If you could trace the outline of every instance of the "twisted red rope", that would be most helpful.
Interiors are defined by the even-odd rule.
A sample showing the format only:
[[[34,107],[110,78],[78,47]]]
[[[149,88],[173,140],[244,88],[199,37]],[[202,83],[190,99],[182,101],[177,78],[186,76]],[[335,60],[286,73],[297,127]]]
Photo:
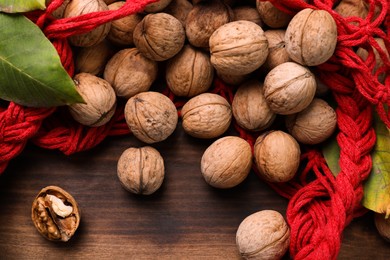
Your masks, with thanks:
[[[305,8],[310,8],[326,10],[334,17],[338,28],[338,44],[334,55],[328,62],[317,67],[316,74],[326,84],[330,87],[337,103],[338,129],[337,141],[340,147],[340,165],[341,171],[335,179],[319,151],[305,148],[301,161],[306,163],[304,170],[291,182],[280,184],[270,184],[278,193],[290,199],[287,211],[287,219],[291,229],[290,255],[297,259],[336,259],[340,246],[343,229],[353,218],[361,213],[360,201],[363,193],[362,184],[370,172],[372,162],[369,154],[375,144],[375,134],[371,124],[373,107],[375,107],[381,119],[390,127],[389,112],[385,110],[385,105],[390,105],[389,76],[385,80],[383,85],[376,77],[383,72],[389,74],[390,62],[373,37],[382,37],[388,50],[390,43],[388,33],[390,26],[390,12],[387,0],[369,0],[370,10],[367,18],[343,18],[332,10],[335,0],[315,0],[306,2],[302,0],[271,0],[275,6],[284,11],[293,14]],[[119,104],[113,119],[106,125],[95,128],[84,127],[72,120],[64,107],[56,109],[25,108],[11,102],[6,108],[0,108],[0,172],[4,171],[9,161],[21,152],[29,139],[39,146],[49,149],[58,149],[67,154],[89,149],[97,145],[108,135],[121,135],[129,133],[123,114],[123,104]],[[87,32],[105,23],[142,10],[144,6],[156,0],[138,0],[128,1],[120,10],[92,13],[77,17],[55,20],[50,14],[61,5],[64,0],[53,0],[45,12],[30,14],[29,18],[37,23],[56,48],[63,65],[71,77],[74,73],[73,54],[67,40],[69,36]],[[235,91],[216,79],[212,91],[221,95],[231,102]],[[376,49],[385,63],[375,74],[371,73],[375,65],[374,53],[370,46]],[[253,146],[256,136],[235,125],[237,132]],[[368,58],[364,63],[353,50],[359,47],[367,48]],[[381,10],[378,16],[374,16],[374,5],[380,6]],[[181,107],[185,101],[179,99],[174,102],[177,107]],[[164,93],[172,99],[177,98],[167,89]]]

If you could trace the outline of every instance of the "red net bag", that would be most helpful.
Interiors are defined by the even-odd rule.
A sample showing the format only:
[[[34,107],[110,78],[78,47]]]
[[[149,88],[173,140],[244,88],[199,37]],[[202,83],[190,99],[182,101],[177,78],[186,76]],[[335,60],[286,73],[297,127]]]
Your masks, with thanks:
[[[374,108],[385,125],[390,128],[390,117],[387,108],[390,104],[390,78],[386,76],[382,84],[378,79],[378,75],[384,73],[389,74],[390,62],[387,56],[375,40],[377,37],[383,39],[387,50],[390,46],[388,31],[390,26],[389,4],[387,0],[367,0],[370,6],[368,16],[364,19],[356,17],[344,18],[332,10],[338,0],[316,0],[312,1],[294,0],[269,0],[279,9],[290,14],[294,14],[305,8],[321,9],[329,12],[336,21],[338,32],[338,41],[334,55],[325,63],[315,68],[316,76],[330,88],[337,105],[336,109],[338,124],[337,141],[340,147],[340,172],[336,178],[329,169],[320,151],[308,146],[302,155],[303,170],[291,181],[281,184],[270,184],[279,194],[289,199],[287,211],[287,220],[291,228],[290,255],[295,259],[336,259],[339,251],[343,231],[353,218],[362,214],[363,210],[360,205],[363,193],[362,183],[368,176],[372,167],[370,152],[374,146],[376,138],[372,123],[372,116]],[[0,172],[4,171],[9,161],[21,153],[26,143],[30,140],[40,147],[60,150],[67,155],[92,148],[110,135],[119,135],[130,134],[124,119],[123,106],[119,105],[113,119],[104,126],[93,128],[82,126],[74,122],[67,113],[60,108],[26,108],[11,102],[5,107],[0,107]],[[105,23],[143,10],[144,6],[156,0],[139,0],[127,1],[119,10],[98,12],[70,18],[56,20],[50,14],[61,5],[64,0],[52,0],[46,11],[30,14],[30,18],[39,26],[57,50],[63,65],[71,77],[74,73],[73,54],[67,40],[69,36],[87,32]],[[212,91],[221,95],[231,102],[233,98],[233,90],[216,78]],[[237,132],[253,146],[256,137],[236,125]],[[375,59],[372,47],[378,52],[385,64],[374,73]],[[365,62],[354,53],[359,46],[368,50],[368,57]],[[167,90],[163,93],[175,100],[174,95]],[[179,100],[175,104],[179,107],[184,103]]]

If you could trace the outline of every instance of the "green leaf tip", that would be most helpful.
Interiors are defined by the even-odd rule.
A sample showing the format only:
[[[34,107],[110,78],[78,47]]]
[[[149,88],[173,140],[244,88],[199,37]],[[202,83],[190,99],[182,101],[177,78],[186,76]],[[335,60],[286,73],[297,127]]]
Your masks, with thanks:
[[[45,0],[0,0],[0,12],[11,13],[20,13],[27,12],[35,10],[45,10],[46,8]]]

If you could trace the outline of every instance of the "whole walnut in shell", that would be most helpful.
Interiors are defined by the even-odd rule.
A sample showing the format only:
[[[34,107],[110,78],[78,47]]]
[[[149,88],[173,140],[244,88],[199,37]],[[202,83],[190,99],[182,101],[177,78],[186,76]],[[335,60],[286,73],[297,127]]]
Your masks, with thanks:
[[[264,32],[265,37],[267,38],[268,42],[269,53],[266,59],[266,60],[262,66],[263,67],[269,71],[270,70],[281,64],[286,62],[291,61],[291,60],[285,48],[285,30],[268,30]]]
[[[136,27],[133,34],[133,40],[135,45],[143,55],[148,58],[157,61],[163,61],[173,57],[175,55],[182,49],[185,41],[185,31],[181,22],[173,16],[166,13],[158,13],[154,14],[147,14]]]
[[[51,15],[57,19],[59,19],[63,18],[66,7],[69,3],[72,0],[64,0],[60,6],[54,11],[53,11]],[[48,5],[54,0],[47,0],[45,1],[46,7],[50,6]]]
[[[142,14],[135,14],[129,15],[111,22],[111,27],[109,33],[107,37],[110,41],[118,45],[133,45],[133,33],[137,24],[143,19]],[[121,8],[126,2],[124,1],[120,1],[112,3],[108,6],[109,10],[117,10]]]
[[[32,208],[31,217],[34,225],[42,236],[51,241],[58,241],[67,242],[75,233],[79,226],[81,217],[80,211],[77,203],[73,196],[58,186],[47,186],[41,190],[35,198],[32,204]]]
[[[259,13],[255,7],[245,5],[243,6],[239,6],[235,7],[232,9],[234,14],[234,21],[245,20],[250,21],[255,23],[261,27],[263,26],[263,22],[262,21]]]
[[[162,94],[157,92],[147,91],[149,92],[142,92],[132,97],[127,101],[124,112],[126,122],[134,136],[143,142],[151,144],[165,140],[174,132],[178,121],[178,116],[176,108],[172,101],[169,98]]]
[[[286,50],[292,60],[303,65],[312,66],[320,65],[328,60],[333,54],[335,50],[337,42],[337,28],[336,23],[331,15],[327,11],[321,10],[315,10],[308,8],[306,8],[295,15],[287,27],[285,36]]]
[[[269,106],[275,113],[284,115],[293,114],[301,111],[309,105],[313,99],[316,91],[316,81],[314,75],[305,67],[293,62],[287,62],[277,66],[266,75],[264,82],[264,95]]]
[[[88,47],[80,48],[75,57],[75,68],[77,73],[83,72],[88,73],[95,75],[99,75],[103,73],[108,60],[111,58],[114,53],[113,49],[111,45],[108,41],[105,40],[94,46]]]
[[[333,9],[343,17],[355,17],[366,18],[369,11],[369,4],[365,1],[367,0],[343,0]]]
[[[157,62],[146,58],[143,54],[141,54],[137,48],[131,48],[127,49],[124,49],[116,53],[108,62],[105,68],[104,77],[113,87],[117,96],[120,97],[129,98],[141,92],[148,91],[157,76],[158,70],[158,66]]]
[[[236,235],[236,244],[241,256],[245,259],[277,260],[282,258],[286,253],[289,247],[290,239],[290,230],[283,216],[279,212],[272,210],[263,210],[252,214],[245,218],[239,225]]]
[[[188,13],[186,21],[186,34],[187,38],[191,45],[196,47],[209,48],[209,39],[213,32],[221,26],[229,22],[233,21],[234,15],[232,9],[222,1],[218,0],[211,1],[202,1],[194,5],[192,10]]]
[[[382,67],[384,63],[377,49],[372,46],[368,47],[372,49],[374,54],[375,60],[375,64],[372,73],[376,73],[379,68]],[[389,53],[386,47],[384,40],[381,38],[375,38],[375,40],[379,46],[379,48],[383,51],[389,61],[390,58]],[[361,47],[356,51],[356,53],[362,60],[367,61],[369,55],[367,50]],[[386,76],[386,72],[385,72],[378,74],[378,80],[383,84]]]
[[[265,24],[272,28],[282,28],[287,26],[292,18],[292,16],[283,12],[275,7],[271,2],[267,1],[256,0],[256,6],[262,20]]]
[[[300,154],[301,154],[299,145],[295,139],[290,135],[282,131],[278,130],[276,131],[269,131],[259,136],[256,140],[254,147],[254,155],[257,168],[261,177],[267,181],[272,182],[286,182],[292,179],[296,173],[298,169],[300,161]]]
[[[182,108],[181,112],[183,129],[188,134],[194,137],[201,138],[214,138],[223,134],[229,127],[231,122],[232,116],[231,106],[226,99],[219,95],[210,93],[204,93],[190,99]]]
[[[227,84],[234,85],[239,85],[250,78],[251,74],[238,75],[234,75],[222,73],[220,71],[216,71],[216,75],[224,82]]]
[[[79,73],[73,77],[77,90],[86,103],[78,103],[69,105],[69,111],[73,118],[81,124],[88,126],[95,127],[106,124],[113,116],[116,108],[116,98],[114,90],[109,83],[105,80],[88,73]]]
[[[234,136],[227,136],[214,141],[205,151],[201,160],[201,172],[206,182],[210,185],[216,188],[231,188],[236,186],[242,182],[248,175],[250,171],[252,163],[252,154],[250,145],[242,138]]]
[[[245,21],[241,20],[228,23],[218,28],[211,36],[209,42],[210,45],[211,61],[216,70],[225,74],[238,75],[244,75],[252,72],[261,66],[265,61],[268,55],[268,42],[261,27],[254,23],[249,21]]]
[[[165,173],[164,162],[162,157],[158,151],[154,148],[149,146],[138,148],[128,148],[122,153],[118,161],[117,168],[117,175],[122,186],[127,190],[135,194],[150,195],[159,189],[163,182]]]
[[[160,12],[166,8],[172,1],[173,0],[159,0],[157,1],[149,4],[145,6],[144,11],[148,13],[155,13]]]
[[[253,131],[258,131],[263,130],[270,126],[273,122],[276,116],[276,114],[272,112],[267,103],[264,96],[263,91],[263,84],[256,80],[251,80],[242,84],[237,90],[235,94],[233,99],[232,106],[233,115],[237,123],[242,127],[248,130]]]
[[[307,108],[296,114],[286,116],[286,125],[288,130],[293,137],[299,142],[306,144],[312,144],[312,145],[320,143],[324,141],[332,135],[336,128],[337,120],[336,113],[333,108],[329,106],[327,102],[321,99],[315,98]]]
[[[89,47],[97,44],[104,40],[108,34],[110,30],[111,23],[107,22],[86,33],[74,35],[69,37],[69,40],[72,45],[80,47]],[[93,0],[89,1],[79,0],[72,0],[66,7],[64,14],[64,18],[76,17],[81,15],[100,11],[104,11],[108,10],[108,6],[104,1],[100,0]]]
[[[167,84],[170,89],[175,95],[179,96],[192,97],[208,90],[212,83],[214,75],[214,69],[210,61],[209,55],[198,49],[196,49],[190,45],[185,45],[181,51],[176,56],[169,60],[166,69],[166,78]]]

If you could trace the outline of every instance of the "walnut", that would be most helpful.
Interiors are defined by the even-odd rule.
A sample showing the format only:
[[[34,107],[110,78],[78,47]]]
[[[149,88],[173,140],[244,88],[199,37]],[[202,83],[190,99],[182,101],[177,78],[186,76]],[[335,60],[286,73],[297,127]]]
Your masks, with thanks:
[[[281,259],[286,253],[289,247],[290,239],[290,230],[282,215],[278,212],[273,210],[263,210],[252,214],[245,218],[239,225],[236,235],[236,244],[241,256],[245,259],[253,259],[274,260]]]
[[[369,47],[373,49],[375,60],[375,64],[372,73],[375,74],[379,68],[383,66],[384,63],[377,49],[372,46]],[[386,47],[384,40],[381,38],[375,38],[375,40],[379,46],[379,47],[385,54],[388,60],[389,59],[390,59],[389,53]],[[356,53],[363,61],[367,61],[368,57],[368,51],[361,47],[356,51]],[[386,76],[386,71],[384,72],[379,74],[378,76],[378,80],[383,84]]]
[[[148,14],[143,19],[136,27],[133,34],[134,45],[148,58],[157,61],[162,61],[171,58],[181,50],[185,41],[185,33],[184,28],[180,21],[171,15],[164,13],[158,13],[154,14]]]
[[[167,84],[170,89],[175,95],[179,96],[192,97],[208,90],[212,83],[214,75],[214,69],[210,61],[209,55],[198,49],[196,49],[190,45],[185,45],[181,51],[168,62],[166,69],[166,78]]]
[[[324,141],[332,135],[336,128],[337,121],[336,114],[333,108],[329,106],[327,102],[321,99],[315,98],[307,108],[296,114],[286,116],[286,125],[288,130],[293,137],[299,142],[306,144],[312,144],[312,145],[320,143]]]
[[[254,71],[264,63],[268,54],[268,42],[261,27],[254,23],[249,21],[244,21],[240,21],[230,22],[220,27],[211,35],[209,43],[210,43],[211,62],[218,72],[219,71],[225,74],[238,75],[242,75],[250,73]]]
[[[284,115],[293,114],[301,111],[309,105],[313,99],[316,91],[316,81],[314,75],[305,67],[293,62],[287,62],[277,66],[266,75],[264,82],[264,95],[269,106],[275,113]]]
[[[141,14],[134,14],[126,16],[120,19],[114,20],[111,23],[111,27],[109,33],[107,37],[110,41],[118,45],[133,45],[133,33],[136,26],[143,18]],[[120,1],[112,3],[108,6],[109,10],[117,10],[121,8],[126,2],[124,1]]]
[[[387,241],[390,242],[390,218],[385,214],[375,213],[374,222],[378,232],[382,238],[383,238]]]
[[[219,72],[221,71],[216,71],[217,76],[224,82],[227,84],[234,85],[239,85],[243,83],[245,81],[249,79],[251,74],[237,75],[226,74]]]
[[[261,177],[267,181],[272,182],[286,182],[292,179],[296,173],[298,169],[300,161],[300,154],[301,154],[299,145],[295,139],[290,135],[280,130],[269,131],[259,136],[256,140],[254,147],[254,155],[257,168]]]
[[[234,21],[243,20],[245,20],[250,21],[255,23],[261,27],[263,27],[263,21],[262,21],[259,13],[255,7],[254,7],[246,5],[242,6],[239,6],[235,7],[232,9],[234,14]]]
[[[143,142],[151,144],[162,141],[169,137],[175,130],[178,120],[178,116],[176,108],[172,101],[169,98],[162,94],[157,92],[147,91],[149,92],[142,92],[130,98],[126,104],[124,113],[126,122],[134,136]]]
[[[367,0],[343,0],[333,9],[343,17],[359,17],[364,19],[366,18],[369,11],[369,4],[365,1]]]
[[[80,222],[80,213],[77,202],[75,200],[70,194],[61,188],[56,186],[47,186],[40,191],[34,200],[32,206],[32,211],[31,215],[33,223],[41,235],[47,239],[53,241],[58,241],[67,242],[75,234]]]
[[[328,60],[334,53],[337,42],[337,28],[336,23],[331,15],[327,11],[321,10],[315,10],[306,8],[295,15],[287,27],[285,36],[286,50],[292,60],[303,65],[312,66],[320,65]]]
[[[159,0],[157,1],[149,4],[145,6],[144,11],[148,13],[155,13],[160,12],[166,8],[172,1],[173,0]]]
[[[232,116],[231,106],[230,105],[225,98],[217,94],[208,93],[204,93],[190,99],[182,108],[181,112],[183,129],[188,134],[194,137],[201,138],[214,138],[223,134],[229,127],[231,122]]]
[[[227,136],[214,141],[205,151],[201,160],[201,172],[206,182],[210,185],[216,188],[231,188],[236,186],[242,182],[248,175],[250,171],[252,163],[252,154],[250,145],[242,138],[234,136]]]
[[[283,12],[275,7],[271,2],[267,1],[256,0],[256,6],[262,20],[265,24],[272,28],[282,28],[287,26],[292,18],[292,16]]]
[[[104,75],[104,79],[110,83],[114,89],[117,96],[120,97],[129,98],[141,92],[148,91],[154,81],[157,77],[158,71],[158,66],[157,62],[146,58],[143,54],[141,54],[137,48],[127,48],[129,49],[124,49],[118,52],[110,59],[105,68]]]
[[[193,6],[188,0],[172,0],[170,4],[164,9],[164,12],[170,14],[179,20],[185,28],[185,22],[188,15],[191,10],[192,10]]]
[[[77,73],[83,72],[88,73],[95,75],[101,75],[105,68],[107,61],[111,58],[114,53],[113,49],[111,45],[108,41],[105,40],[94,46],[88,47],[80,48],[75,57],[75,69]]]
[[[150,195],[159,189],[163,182],[165,173],[163,158],[155,148],[148,146],[138,148],[128,148],[122,153],[118,161],[117,168],[117,174],[122,187],[134,194]]]
[[[266,59],[266,60],[262,66],[263,67],[268,71],[283,63],[287,62],[291,60],[285,48],[285,30],[268,30],[264,32],[265,37],[267,38],[268,42],[269,53]]]
[[[185,28],[186,28],[186,34],[187,38],[191,45],[208,49],[209,47],[209,39],[213,32],[221,26],[229,22],[233,21],[234,15],[232,9],[222,1],[218,0],[214,0],[212,1],[201,1],[193,6],[193,8],[187,16]]]
[[[93,0],[89,1],[79,0],[72,0],[66,7],[64,14],[64,18],[75,17],[89,13],[108,10],[108,6],[104,1],[100,0]],[[108,22],[104,24],[97,27],[89,32],[82,34],[74,35],[69,37],[69,40],[72,45],[80,47],[89,47],[97,44],[104,40],[108,34],[110,30],[111,23]]]
[[[233,115],[236,121],[239,125],[245,129],[252,131],[258,131],[263,130],[269,127],[273,122],[276,116],[270,109],[265,99],[263,91],[263,84],[256,80],[251,80],[242,84],[237,90],[235,94],[233,99],[232,106]]]
[[[69,105],[69,111],[73,118],[81,124],[92,127],[101,126],[105,124],[111,119],[115,112],[116,106],[116,98],[114,90],[109,83],[105,80],[88,73],[80,73],[74,76],[74,81],[76,85],[76,88],[86,103],[78,103]]]

